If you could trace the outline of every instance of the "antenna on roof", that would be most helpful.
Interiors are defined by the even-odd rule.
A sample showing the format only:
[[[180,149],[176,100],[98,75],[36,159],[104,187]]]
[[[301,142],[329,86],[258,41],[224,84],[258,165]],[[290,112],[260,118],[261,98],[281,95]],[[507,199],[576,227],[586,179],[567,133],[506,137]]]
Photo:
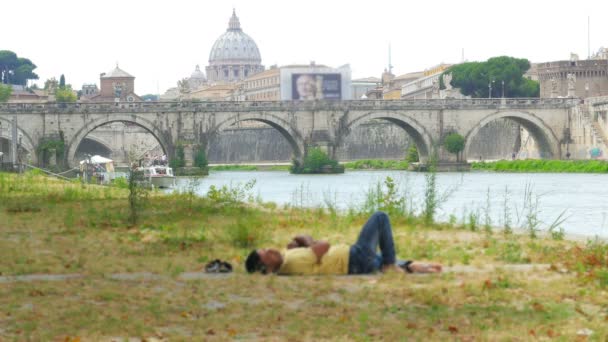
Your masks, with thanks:
[[[590,54],[591,56],[590,50],[591,52],[590,47],[590,16],[588,16],[588,59],[590,59]]]
[[[389,41],[388,52],[388,72],[391,73],[392,73],[393,64],[392,66],[391,61],[391,44]]]

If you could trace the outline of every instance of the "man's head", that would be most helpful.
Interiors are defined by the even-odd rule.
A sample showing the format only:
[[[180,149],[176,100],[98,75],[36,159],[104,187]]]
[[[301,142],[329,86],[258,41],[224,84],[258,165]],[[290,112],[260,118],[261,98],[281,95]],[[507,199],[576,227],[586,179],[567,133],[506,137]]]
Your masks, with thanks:
[[[246,260],[245,264],[247,272],[251,273],[256,272],[260,272],[263,274],[273,273],[278,271],[283,262],[283,258],[279,251],[272,249],[261,249],[257,250],[253,250],[249,255]]]

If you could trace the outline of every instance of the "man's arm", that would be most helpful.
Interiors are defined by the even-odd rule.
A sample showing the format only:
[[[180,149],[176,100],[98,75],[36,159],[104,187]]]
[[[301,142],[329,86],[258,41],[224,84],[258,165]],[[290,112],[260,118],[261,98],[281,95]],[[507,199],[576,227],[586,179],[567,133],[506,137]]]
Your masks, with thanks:
[[[296,235],[292,240],[287,246],[288,249],[304,247],[311,247],[315,242],[315,240],[309,235]]]
[[[315,241],[313,245],[311,246],[310,247],[316,256],[317,258],[317,263],[319,263],[324,255],[329,251],[330,245],[328,242],[324,241]]]

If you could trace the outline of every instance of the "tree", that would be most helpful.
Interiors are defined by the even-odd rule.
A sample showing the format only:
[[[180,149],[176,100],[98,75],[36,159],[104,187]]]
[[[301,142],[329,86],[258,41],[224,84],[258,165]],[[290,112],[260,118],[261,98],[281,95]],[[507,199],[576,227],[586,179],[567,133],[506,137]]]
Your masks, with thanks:
[[[64,89],[65,87],[65,77],[63,74],[60,76],[59,87],[60,89]]]
[[[417,148],[415,144],[411,144],[407,151],[406,161],[409,163],[412,163],[419,162],[419,154]]]
[[[10,96],[12,92],[12,88],[13,87],[1,84],[0,85],[0,102],[3,102],[7,101]]]
[[[197,148],[196,153],[194,159],[194,165],[202,169],[206,168],[208,166],[208,162],[206,158],[205,150],[204,146],[200,145]]]
[[[455,154],[456,154],[457,160],[458,161],[460,160],[459,155],[460,152],[464,150],[464,148],[465,140],[463,136],[457,133],[450,133],[444,140],[444,146],[448,152]]]
[[[56,79],[53,77],[51,78],[46,80],[44,84],[44,90],[47,90],[50,94],[54,94],[58,87],[58,83]]]
[[[17,56],[14,52],[6,50],[0,50],[0,83],[5,84],[10,84],[10,81],[12,70],[19,65],[17,65]]]
[[[6,84],[27,85],[28,80],[38,79],[38,75],[33,72],[37,67],[32,61],[26,58],[19,58],[14,52],[7,50],[0,50],[0,83]]]
[[[176,171],[177,169],[185,166],[185,152],[184,147],[182,143],[178,143],[176,147],[175,158],[171,159],[169,163],[171,168],[172,168]]]
[[[490,97],[490,88],[491,90],[491,97],[502,97],[504,92],[504,97],[539,97],[540,91],[540,87],[538,82],[523,77],[524,73],[530,68],[530,62],[526,59],[521,59],[505,56],[491,58],[484,62],[469,62],[456,65],[443,72],[443,74],[451,73],[452,77],[451,85],[460,89],[461,94],[477,98],[485,98]],[[440,77],[441,88],[445,89],[443,82],[443,77]]]
[[[77,98],[70,86],[65,88],[56,90],[55,95],[56,102],[67,103],[71,103],[76,102]]]

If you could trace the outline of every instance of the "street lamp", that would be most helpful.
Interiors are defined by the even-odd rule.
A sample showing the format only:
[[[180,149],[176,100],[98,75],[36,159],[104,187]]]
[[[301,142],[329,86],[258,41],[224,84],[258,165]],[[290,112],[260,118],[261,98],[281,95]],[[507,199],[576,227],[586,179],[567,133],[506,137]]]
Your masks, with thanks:
[[[489,86],[489,97],[487,97],[491,99],[492,97],[492,86],[495,81],[496,80],[491,80],[489,83],[488,88]]]
[[[506,97],[505,96],[504,89],[504,84],[505,84],[504,80],[501,81],[502,85],[502,98]]]

